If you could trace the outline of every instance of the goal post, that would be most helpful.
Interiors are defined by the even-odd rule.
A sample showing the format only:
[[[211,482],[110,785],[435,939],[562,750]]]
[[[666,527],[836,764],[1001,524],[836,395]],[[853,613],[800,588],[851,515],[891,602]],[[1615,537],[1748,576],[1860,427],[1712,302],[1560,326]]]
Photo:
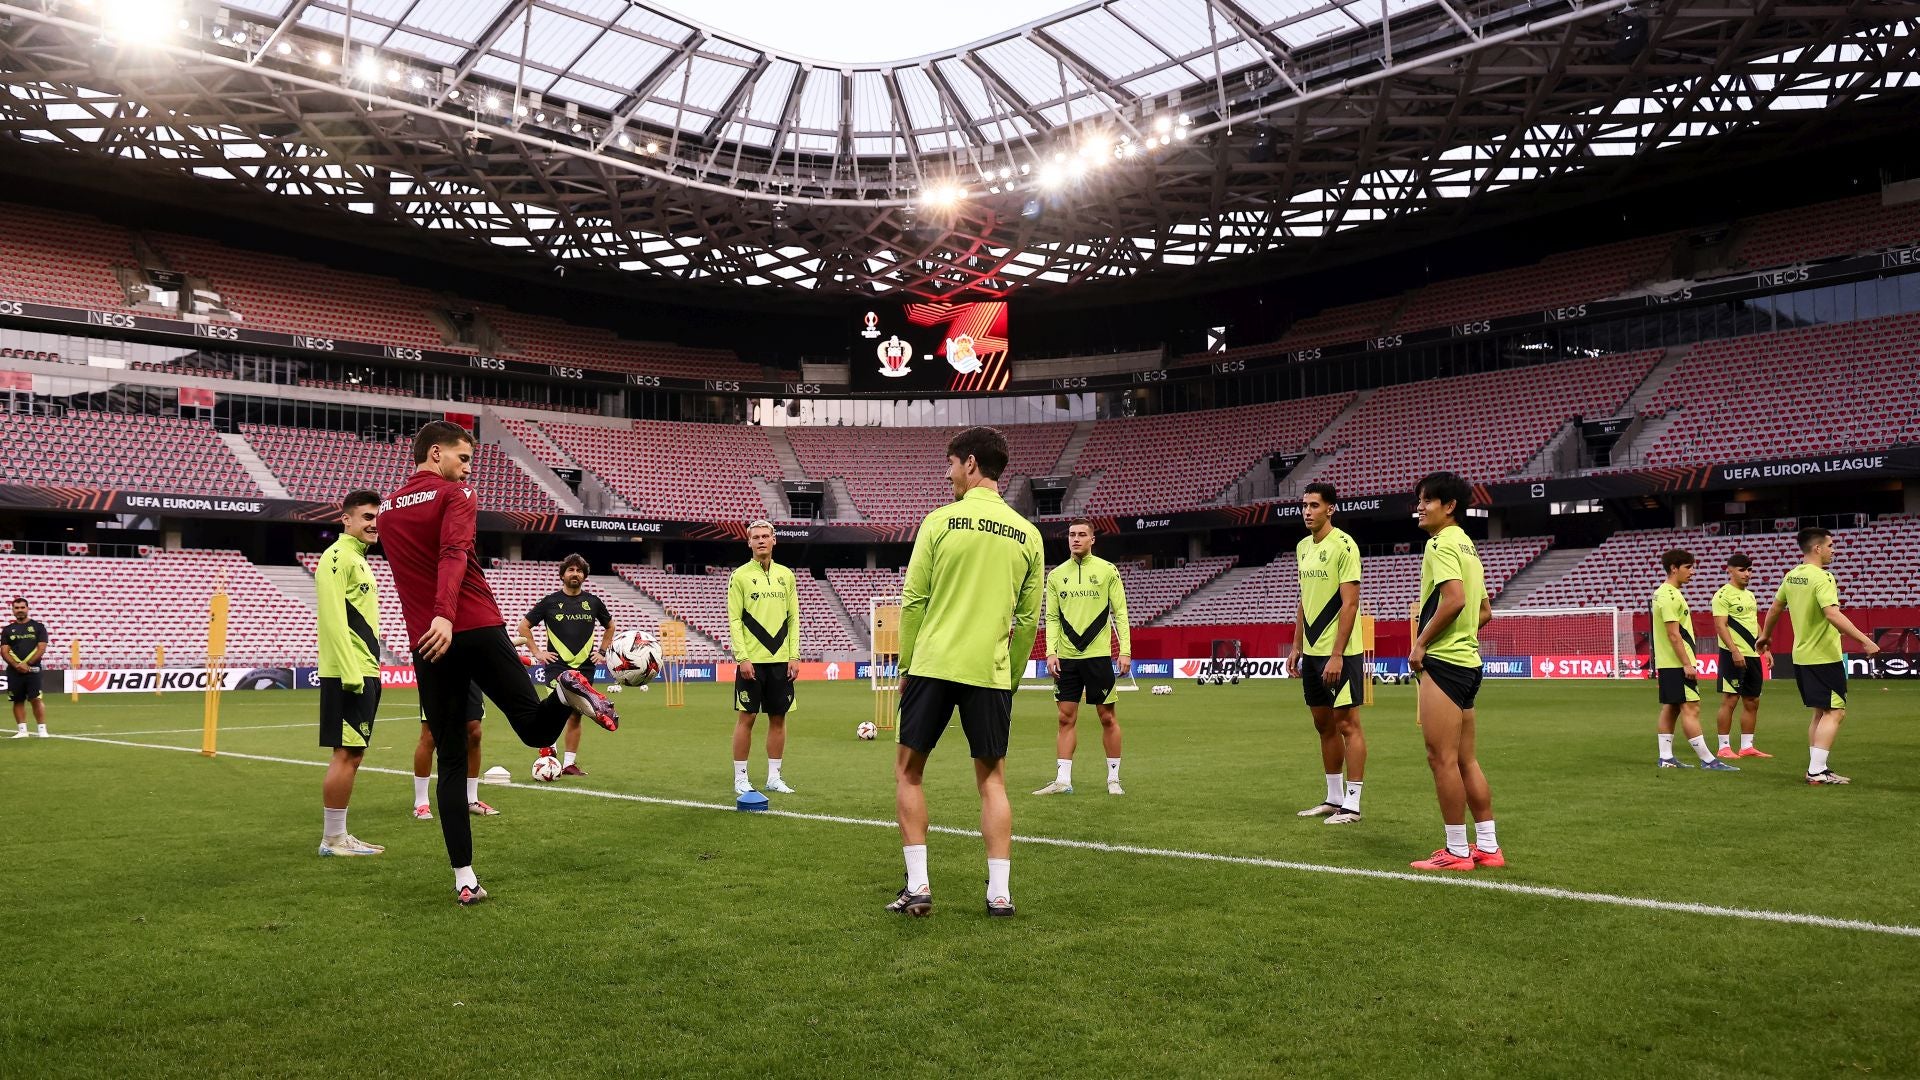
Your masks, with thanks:
[[[1550,608],[1546,609],[1494,610],[1491,621],[1479,631],[1482,657],[1537,657],[1550,666],[1536,674],[1558,678],[1618,678],[1639,673],[1629,615],[1616,607]]]

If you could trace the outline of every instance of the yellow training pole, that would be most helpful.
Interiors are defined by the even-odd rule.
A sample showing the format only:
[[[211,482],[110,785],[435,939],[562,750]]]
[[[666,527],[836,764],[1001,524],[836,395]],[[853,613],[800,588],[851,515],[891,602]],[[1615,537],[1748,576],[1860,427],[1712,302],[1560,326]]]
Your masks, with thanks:
[[[203,738],[202,755],[209,757],[215,757],[224,654],[226,649],[229,598],[222,581],[211,596],[206,669],[208,678],[204,701]]]
[[[688,658],[687,629],[685,623],[677,620],[662,620],[659,625],[659,642],[661,651],[663,690],[665,694],[665,707],[683,707],[685,703],[684,666]]]
[[[901,606],[897,600],[882,601],[877,598],[870,602],[870,656],[869,671],[870,685],[874,692],[874,724],[879,730],[895,730],[900,688],[897,668],[900,645]],[[1019,658],[1016,663],[1026,663],[1025,658]]]
[[[68,680],[70,688],[70,701],[77,704],[79,700],[77,684],[73,679],[74,674],[80,670],[81,662],[81,642],[77,638],[70,643],[70,663]]]
[[[1370,707],[1375,704],[1375,689],[1372,674],[1375,655],[1375,620],[1373,616],[1361,614],[1359,618],[1358,631],[1361,635],[1364,691],[1363,704]]]
[[[156,644],[155,649],[155,665],[157,669],[164,669],[165,661],[165,651],[164,644]],[[155,692],[156,696],[162,696],[162,691],[159,687],[159,680],[156,680],[156,688]]]

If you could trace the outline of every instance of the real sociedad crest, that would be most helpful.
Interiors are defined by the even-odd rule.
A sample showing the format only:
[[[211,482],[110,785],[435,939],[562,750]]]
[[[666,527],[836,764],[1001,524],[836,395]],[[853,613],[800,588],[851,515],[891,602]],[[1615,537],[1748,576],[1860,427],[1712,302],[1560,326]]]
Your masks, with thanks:
[[[871,310],[864,314],[864,328],[861,332],[862,337],[870,339],[879,337],[880,333],[878,326],[878,315]]]
[[[963,333],[957,337],[946,339],[946,351],[948,362],[960,374],[970,374],[979,372],[983,366],[976,353],[974,340],[970,335]]]
[[[909,362],[911,358],[912,346],[895,335],[877,345],[876,352],[880,362],[879,374],[888,377],[900,377],[910,374]]]

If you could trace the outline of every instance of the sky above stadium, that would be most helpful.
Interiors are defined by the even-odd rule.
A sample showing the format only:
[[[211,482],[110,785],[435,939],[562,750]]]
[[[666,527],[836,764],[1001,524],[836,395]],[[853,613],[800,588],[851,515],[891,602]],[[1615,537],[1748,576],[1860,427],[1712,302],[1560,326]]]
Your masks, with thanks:
[[[906,4],[893,0],[731,0],[713,5],[671,0],[661,6],[780,52],[828,61],[866,63],[900,60],[956,47],[1070,7],[1075,0],[969,0],[956,4]]]

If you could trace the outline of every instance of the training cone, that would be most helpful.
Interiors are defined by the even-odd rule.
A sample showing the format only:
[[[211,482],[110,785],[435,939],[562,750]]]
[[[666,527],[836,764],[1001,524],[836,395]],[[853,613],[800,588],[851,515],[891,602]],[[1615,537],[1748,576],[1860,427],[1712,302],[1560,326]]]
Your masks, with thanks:
[[[481,779],[483,783],[492,784],[506,784],[511,782],[511,774],[505,767],[496,765],[483,772]]]
[[[737,797],[736,806],[737,810],[754,812],[767,810],[769,806],[769,800],[762,792],[751,790]]]

